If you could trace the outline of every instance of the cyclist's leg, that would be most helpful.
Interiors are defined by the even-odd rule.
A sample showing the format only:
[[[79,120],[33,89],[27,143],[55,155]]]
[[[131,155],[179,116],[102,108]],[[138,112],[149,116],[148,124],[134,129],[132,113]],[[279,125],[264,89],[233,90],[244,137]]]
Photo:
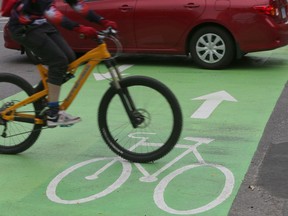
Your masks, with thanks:
[[[48,65],[49,70],[48,75],[48,105],[49,109],[47,112],[48,119],[47,120],[47,126],[70,125],[79,122],[81,119],[78,117],[74,117],[70,115],[63,111],[59,112],[59,102],[58,102],[60,91],[60,87],[63,82],[63,77],[67,70],[68,64],[75,59],[75,54],[68,45],[63,39],[55,28],[49,24],[45,24],[33,29],[28,29],[24,37],[18,38],[20,43],[24,46],[29,48],[36,56],[40,57],[44,64]]]
[[[63,82],[63,74],[65,74],[69,63],[73,61],[76,57],[73,51],[59,33],[58,30],[54,32],[47,34],[51,40],[55,45],[53,50],[50,54],[49,58],[51,59],[51,63],[49,68],[48,81],[48,87],[49,91],[48,96],[49,100],[50,116],[48,112],[48,120],[47,122],[48,126],[67,125],[71,125],[76,123],[80,121],[80,117],[75,117],[66,113],[65,111],[59,111],[59,105],[58,101],[60,92],[60,87]],[[55,57],[55,56],[60,55],[56,60]],[[55,61],[59,63],[55,66]],[[58,55],[54,55],[55,51]],[[62,67],[65,66],[65,71]],[[61,63],[61,67],[59,67]]]
[[[57,45],[66,56],[68,60],[69,64],[70,63],[76,59],[76,57],[75,53],[71,48],[64,38],[61,35],[58,31],[56,32],[52,32],[54,33],[49,34],[49,36]]]

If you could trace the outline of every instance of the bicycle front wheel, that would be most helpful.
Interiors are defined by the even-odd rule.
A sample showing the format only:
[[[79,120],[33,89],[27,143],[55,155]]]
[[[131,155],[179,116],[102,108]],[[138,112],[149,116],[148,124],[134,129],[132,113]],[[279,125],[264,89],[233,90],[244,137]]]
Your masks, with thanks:
[[[112,86],[106,92],[101,100],[98,115],[98,121],[101,134],[110,149],[123,158],[132,162],[145,163],[154,161],[161,158],[173,149],[180,136],[182,128],[182,115],[180,106],[175,96],[169,88],[162,83],[150,77],[136,76],[132,76],[122,79],[120,82],[122,93],[129,94],[129,98],[134,102],[131,103],[135,106],[134,111],[142,119],[140,124],[135,127],[132,125],[120,96],[121,93]]]
[[[8,121],[2,118],[1,112],[7,108],[27,98],[33,94],[34,90],[32,86],[26,81],[22,78],[18,76],[11,74],[0,74],[0,153],[5,154],[16,154],[22,152],[26,150],[33,145],[39,136],[41,131],[42,125],[37,125],[33,123],[24,122],[13,120]],[[42,109],[41,102],[35,102],[35,103],[24,106],[12,111],[18,114],[22,114],[24,116],[25,114],[36,115],[36,111]]]

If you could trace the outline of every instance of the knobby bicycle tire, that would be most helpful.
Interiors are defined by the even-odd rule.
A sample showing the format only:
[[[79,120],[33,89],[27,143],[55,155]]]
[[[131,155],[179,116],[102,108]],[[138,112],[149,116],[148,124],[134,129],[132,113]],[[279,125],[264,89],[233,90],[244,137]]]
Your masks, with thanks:
[[[30,123],[26,123],[15,121],[7,121],[3,120],[0,115],[0,153],[5,154],[17,154],[22,152],[26,150],[32,146],[35,142],[39,136],[41,132],[42,125]],[[27,81],[17,75],[4,73],[0,75],[0,111],[6,107],[9,106],[26,98],[34,93],[34,89]],[[20,108],[15,112],[20,112],[38,115],[38,111],[42,110],[43,107],[40,101],[39,101],[29,104]],[[5,124],[7,125],[6,130],[5,129]]]
[[[119,91],[112,86],[108,89],[101,100],[98,112],[98,121],[100,132],[104,140],[111,150],[121,157],[132,162],[145,163],[155,161],[161,158],[171,151],[180,137],[182,126],[182,113],[177,99],[170,89],[165,85],[157,80],[149,77],[139,76],[132,76],[122,79],[120,82],[121,88],[129,92],[138,112],[145,118],[143,124],[136,128],[132,127],[128,117],[119,96]]]

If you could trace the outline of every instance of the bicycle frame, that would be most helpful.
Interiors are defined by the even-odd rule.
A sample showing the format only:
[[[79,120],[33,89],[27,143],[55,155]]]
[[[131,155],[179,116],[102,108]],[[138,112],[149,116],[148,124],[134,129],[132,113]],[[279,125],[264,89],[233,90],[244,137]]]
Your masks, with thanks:
[[[60,110],[66,110],[71,104],[77,95],[91,73],[95,67],[97,65],[103,60],[108,60],[111,56],[107,49],[107,45],[103,42],[98,46],[85,54],[71,63],[68,68],[68,74],[73,75],[76,73],[76,69],[81,65],[85,64],[85,65],[79,77],[74,84],[67,96],[64,100],[60,105]],[[48,69],[43,65],[38,63],[37,67],[40,74],[44,90],[38,92],[23,100],[9,107],[2,111],[2,118],[5,120],[11,120],[24,122],[38,124],[44,124],[44,121],[34,115],[23,113],[19,113],[15,112],[15,110],[26,105],[34,102],[48,95],[48,83],[47,85]],[[112,69],[108,68],[114,83],[117,83],[117,77],[121,79],[120,72],[115,68],[116,76]]]
[[[141,76],[131,76],[123,78],[117,66],[115,59],[122,50],[122,46],[117,37],[117,31],[111,28],[98,32],[97,38],[98,46],[77,59],[67,66],[67,70],[63,71],[63,75],[61,75],[59,84],[64,84],[78,73],[74,82],[69,85],[68,94],[65,95],[61,94],[61,100],[56,110],[64,110],[68,109],[89,77],[96,65],[103,61],[111,78],[108,79],[108,87],[101,98],[98,109],[98,124],[101,136],[110,149],[121,157],[135,162],[146,163],[160,159],[173,149],[181,133],[182,125],[182,114],[180,106],[176,97],[170,89],[160,81],[151,77]],[[50,75],[49,67],[39,64],[37,67],[40,74],[40,81],[34,88],[25,80],[19,76],[5,73],[0,73],[1,89],[4,89],[1,95],[0,116],[0,137],[4,144],[0,144],[0,153],[7,154],[15,154],[23,152],[32,146],[38,138],[42,129],[53,128],[46,119],[50,108],[48,103],[51,102]],[[156,137],[164,144],[156,150],[152,148],[152,153],[147,149],[140,153],[129,150],[126,145],[123,146],[122,142],[126,143],[127,133],[134,131],[144,130],[153,131],[159,128],[158,124],[162,118],[165,123],[165,131],[162,136]],[[116,47],[114,55],[110,54],[104,41],[106,39],[110,39]],[[158,100],[161,105],[161,110],[150,108],[147,104]],[[56,126],[72,126],[74,123],[57,121]],[[155,121],[151,121],[151,115],[156,116]],[[168,115],[162,115],[163,108],[167,109],[164,113]],[[114,121],[114,116],[120,120]],[[57,116],[61,116],[61,111]],[[16,139],[11,137],[21,137]],[[13,91],[17,93],[12,95]],[[137,107],[134,105],[137,101]]]

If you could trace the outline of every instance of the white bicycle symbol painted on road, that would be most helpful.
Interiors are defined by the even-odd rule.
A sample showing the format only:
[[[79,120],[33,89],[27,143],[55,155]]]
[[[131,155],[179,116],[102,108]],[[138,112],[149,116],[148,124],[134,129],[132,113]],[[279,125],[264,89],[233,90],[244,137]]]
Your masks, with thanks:
[[[186,149],[186,150],[153,174],[149,174],[141,164],[135,163],[136,168],[144,175],[138,179],[142,182],[154,182],[158,180],[158,176],[178,161],[190,153],[194,154],[198,161],[197,163],[184,166],[170,173],[161,180],[160,181],[154,190],[154,194],[153,196],[155,204],[162,210],[172,214],[187,215],[192,215],[207,211],[217,206],[227,199],[231,194],[233,190],[235,180],[232,172],[227,168],[221,165],[205,162],[205,161],[200,154],[197,149],[201,144],[208,144],[213,141],[213,139],[192,137],[186,137],[185,140],[194,142],[197,144],[191,145],[176,144],[175,148]],[[65,170],[56,176],[50,183],[47,188],[46,195],[51,201],[62,204],[76,204],[89,202],[105,196],[120,188],[128,179],[132,172],[132,164],[118,157],[109,158],[107,157],[103,157],[80,162]],[[192,209],[182,210],[173,209],[166,204],[164,197],[164,192],[170,182],[178,176],[196,167],[211,167],[217,169],[223,173],[225,177],[225,183],[222,191],[216,198],[206,205]],[[86,180],[96,180],[101,177],[101,174],[105,172],[109,172],[109,168],[118,163],[122,164],[122,172],[117,180],[100,192],[97,193],[90,196],[72,200],[61,199],[57,194],[57,187],[63,179],[76,170],[89,164],[107,160],[108,161],[104,166],[99,169],[92,175],[86,176]],[[149,146],[156,146],[160,144],[147,142],[148,138],[148,134],[140,133],[134,133],[129,136],[134,139],[139,139],[134,148],[140,145]]]

